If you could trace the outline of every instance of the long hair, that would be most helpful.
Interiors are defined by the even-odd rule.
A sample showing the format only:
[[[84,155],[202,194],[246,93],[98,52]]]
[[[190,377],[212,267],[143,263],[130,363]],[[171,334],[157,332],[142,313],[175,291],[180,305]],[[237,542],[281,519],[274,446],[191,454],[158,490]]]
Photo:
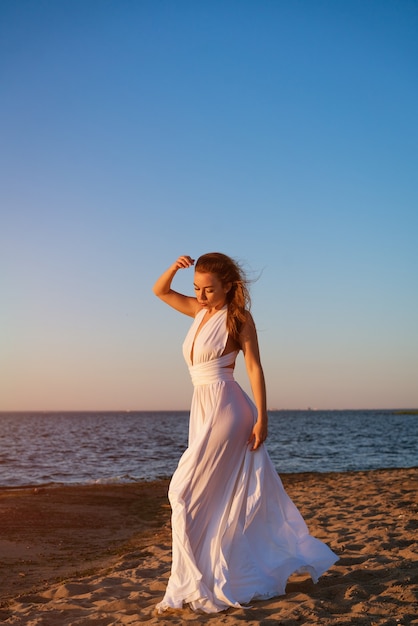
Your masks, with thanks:
[[[235,340],[239,342],[239,336],[242,328],[247,318],[247,312],[249,311],[251,303],[248,285],[249,282],[242,268],[237,261],[224,254],[217,252],[205,254],[199,257],[195,265],[195,271],[203,273],[214,273],[224,286],[231,282],[231,288],[226,295],[226,302],[228,307],[227,318],[227,329],[229,333]]]

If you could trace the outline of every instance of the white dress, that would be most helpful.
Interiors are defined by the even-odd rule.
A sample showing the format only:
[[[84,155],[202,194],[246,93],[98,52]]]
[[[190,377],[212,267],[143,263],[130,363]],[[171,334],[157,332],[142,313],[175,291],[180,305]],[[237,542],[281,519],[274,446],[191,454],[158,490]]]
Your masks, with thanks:
[[[205,309],[198,313],[185,339],[183,351],[194,386],[190,416],[189,445],[180,460],[169,487],[169,498],[172,509],[172,570],[164,598],[157,606],[159,613],[170,607],[179,609],[187,602],[193,610],[213,613],[247,604],[256,599],[265,599],[284,594],[288,577],[295,572],[308,572],[315,582],[338,558],[324,543],[311,536],[301,515],[285,491],[264,445],[252,452],[247,442],[256,418],[256,407],[234,379],[232,367],[238,352],[223,355],[228,336],[226,324],[227,309],[226,305],[198,331]]]

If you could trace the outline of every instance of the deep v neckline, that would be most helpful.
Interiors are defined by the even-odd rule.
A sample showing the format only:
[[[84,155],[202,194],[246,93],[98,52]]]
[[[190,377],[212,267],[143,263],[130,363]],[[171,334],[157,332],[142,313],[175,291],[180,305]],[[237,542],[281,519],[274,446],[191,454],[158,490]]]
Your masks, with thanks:
[[[215,318],[220,312],[224,311],[227,306],[228,305],[224,305],[221,309],[219,309],[213,314],[204,322],[203,321],[207,312],[206,310],[195,332],[190,352],[190,361],[193,366],[194,364],[194,349],[197,338],[201,333],[205,326]],[[198,317],[196,316],[195,320]]]

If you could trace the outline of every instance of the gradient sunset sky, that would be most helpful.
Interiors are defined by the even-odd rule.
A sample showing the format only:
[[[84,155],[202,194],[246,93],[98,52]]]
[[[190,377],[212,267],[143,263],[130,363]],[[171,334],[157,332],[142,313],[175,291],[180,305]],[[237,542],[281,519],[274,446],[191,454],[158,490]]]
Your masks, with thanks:
[[[268,389],[269,408],[393,408],[418,406],[418,3],[414,0],[130,0],[1,0],[0,5],[0,275],[0,410],[55,410],[188,409],[192,388],[180,348],[191,320],[169,309],[152,295],[152,283],[179,255],[221,251],[241,260],[252,278],[253,314],[257,324]],[[180,272],[173,287],[192,294],[193,270]],[[236,377],[248,390],[241,358]]]

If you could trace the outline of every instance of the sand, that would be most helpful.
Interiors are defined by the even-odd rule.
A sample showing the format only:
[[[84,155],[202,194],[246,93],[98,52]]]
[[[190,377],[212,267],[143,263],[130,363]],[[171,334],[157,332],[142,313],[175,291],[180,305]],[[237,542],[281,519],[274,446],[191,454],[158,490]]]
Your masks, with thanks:
[[[281,475],[286,489],[303,514],[312,534],[327,542],[341,558],[315,586],[307,576],[295,576],[290,579],[284,596],[256,603],[249,609],[233,609],[214,615],[196,614],[187,609],[156,615],[155,604],[162,598],[170,569],[170,511],[166,496],[168,481],[125,485],[105,485],[10,489],[0,490],[0,622],[13,625],[76,626],[209,624],[213,626],[228,626],[244,624],[270,626],[329,625],[418,625],[418,556],[416,548],[418,520],[418,468],[345,473]]]

